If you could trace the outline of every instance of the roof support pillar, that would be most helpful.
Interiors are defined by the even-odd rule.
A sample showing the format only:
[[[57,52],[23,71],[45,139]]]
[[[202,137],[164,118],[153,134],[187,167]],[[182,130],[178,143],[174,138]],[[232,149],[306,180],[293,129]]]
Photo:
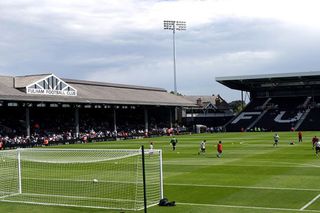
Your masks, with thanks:
[[[30,136],[30,110],[28,106],[26,108],[25,114],[26,112],[25,117],[26,130],[26,134],[29,138]]]
[[[77,106],[75,109],[75,130],[76,136],[78,139],[79,135],[79,109]]]
[[[172,112],[171,107],[169,109],[169,118],[170,128],[174,127],[173,126]]]
[[[244,104],[243,95],[243,90],[241,90],[241,110],[245,109],[244,108]]]
[[[195,132],[196,132],[196,128],[194,120],[194,114],[193,107],[191,107],[191,117],[192,131]]]
[[[146,108],[144,108],[144,114],[145,128],[145,136],[148,136],[149,123],[148,122],[148,109]]]
[[[179,107],[175,106],[174,111],[174,122],[175,124],[177,120],[178,122],[178,108]]]
[[[114,132],[117,133],[117,125],[116,114],[116,110],[114,107],[113,112],[113,119],[114,123],[113,121],[114,125]]]

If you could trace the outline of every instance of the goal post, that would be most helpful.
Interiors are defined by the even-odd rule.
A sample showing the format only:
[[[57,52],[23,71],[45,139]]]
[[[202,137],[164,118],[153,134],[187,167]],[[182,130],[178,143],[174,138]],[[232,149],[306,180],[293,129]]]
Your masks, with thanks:
[[[17,202],[35,204],[82,207],[111,209],[132,210],[140,210],[144,208],[144,198],[147,201],[146,206],[156,205],[163,196],[162,154],[162,150],[154,150],[151,152],[144,150],[144,164],[142,164],[142,150],[96,149],[40,149],[26,149],[6,150],[0,151],[0,201],[11,202]],[[145,181],[143,181],[143,165],[145,168]]]

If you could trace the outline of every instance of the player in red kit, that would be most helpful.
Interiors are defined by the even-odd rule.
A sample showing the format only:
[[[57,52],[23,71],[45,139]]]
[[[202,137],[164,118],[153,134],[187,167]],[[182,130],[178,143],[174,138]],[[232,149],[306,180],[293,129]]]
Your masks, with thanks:
[[[220,140],[217,146],[217,157],[220,158],[221,158],[223,149],[222,144],[222,143]]]
[[[298,133],[298,141],[301,142],[302,142],[302,132],[300,130]]]
[[[318,136],[314,136],[312,139],[312,146],[313,144],[312,149],[314,149],[315,145],[319,140],[317,137]]]

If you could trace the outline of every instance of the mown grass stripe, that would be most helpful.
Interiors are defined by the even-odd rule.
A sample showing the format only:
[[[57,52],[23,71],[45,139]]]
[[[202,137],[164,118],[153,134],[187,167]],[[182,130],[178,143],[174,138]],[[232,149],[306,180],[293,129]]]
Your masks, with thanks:
[[[218,185],[194,184],[189,184],[171,183],[166,183],[163,185],[174,186],[185,186],[200,187],[204,187],[221,188],[231,188],[248,189],[254,189],[271,190],[280,190],[297,191],[309,191],[320,192],[320,189],[299,188],[292,188],[274,187],[262,187],[256,186],[258,187],[252,186],[241,186],[223,185]],[[319,195],[320,197],[320,194]]]
[[[211,207],[217,207],[234,208],[249,209],[266,210],[286,211],[293,212],[293,211],[300,212],[298,211],[309,212],[320,212],[320,210],[303,210],[299,209],[283,208],[278,208],[266,207],[248,206],[229,205],[227,205],[212,204],[208,204],[190,203],[183,203],[177,202],[177,205],[183,205],[194,206]]]

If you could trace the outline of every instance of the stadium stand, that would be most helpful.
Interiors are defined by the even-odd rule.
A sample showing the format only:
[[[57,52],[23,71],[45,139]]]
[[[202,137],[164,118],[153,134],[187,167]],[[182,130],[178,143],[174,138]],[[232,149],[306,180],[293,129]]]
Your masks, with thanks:
[[[300,119],[305,109],[298,108],[305,102],[306,97],[286,97],[284,98],[273,98],[269,101],[267,106],[262,109],[266,112],[262,114],[261,118],[253,125],[265,131],[288,131],[295,127],[297,123]],[[253,129],[249,127],[249,131],[253,131]]]
[[[226,77],[216,78],[217,81],[230,88],[248,92],[250,93],[250,102],[240,113],[225,126],[227,131],[273,131],[308,130],[319,130],[320,124],[316,118],[320,116],[320,97],[316,95],[320,93],[320,72],[306,72],[302,73],[292,73],[263,75],[243,76]]]
[[[183,97],[174,95],[161,88],[147,87],[68,79],[61,79],[53,74],[38,74],[40,75],[16,76],[0,76],[0,142],[4,143],[6,148],[25,147],[63,143],[83,143],[93,141],[124,139],[128,138],[166,134],[170,132],[184,130],[177,125],[174,115],[175,108],[195,105]]]
[[[192,128],[194,129],[196,125],[203,125],[207,127],[209,132],[217,132],[223,130],[222,126],[224,126],[230,119],[234,117],[233,112],[230,108],[229,104],[219,95],[214,95],[210,96],[185,96],[183,97],[193,102],[195,106],[184,107],[182,113],[182,118],[183,122],[188,128]]]

